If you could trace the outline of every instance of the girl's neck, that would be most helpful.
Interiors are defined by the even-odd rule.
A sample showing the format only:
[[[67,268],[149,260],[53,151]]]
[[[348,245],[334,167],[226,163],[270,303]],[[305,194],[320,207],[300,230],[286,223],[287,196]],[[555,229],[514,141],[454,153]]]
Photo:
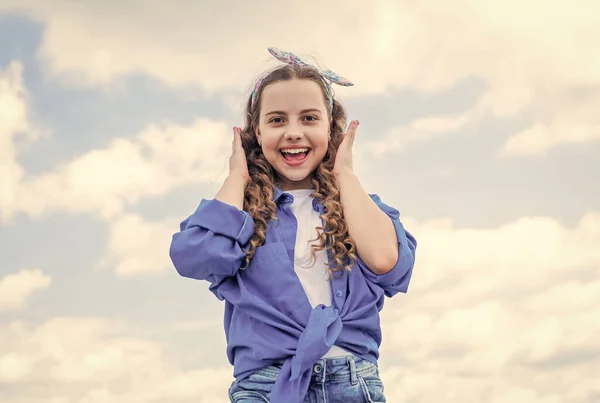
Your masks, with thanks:
[[[311,182],[310,178],[306,178],[305,180],[294,182],[287,180],[283,181],[279,180],[276,184],[282,191],[303,190],[314,190],[314,187]]]

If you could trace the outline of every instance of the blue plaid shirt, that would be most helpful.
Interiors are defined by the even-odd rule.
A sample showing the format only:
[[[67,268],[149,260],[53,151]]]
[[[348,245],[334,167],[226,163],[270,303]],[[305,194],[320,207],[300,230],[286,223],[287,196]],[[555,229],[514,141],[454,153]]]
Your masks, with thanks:
[[[399,257],[395,266],[388,274],[375,275],[359,257],[350,274],[346,271],[336,272],[331,280],[333,302],[331,306],[319,305],[313,309],[294,270],[294,251],[297,223],[290,207],[294,197],[275,187],[274,200],[277,205],[278,221],[269,223],[264,246],[258,248],[249,266],[244,270],[239,270],[245,256],[244,249],[254,232],[254,221],[248,213],[218,200],[202,200],[195,212],[181,223],[179,232],[173,235],[170,251],[172,262],[181,276],[210,282],[210,289],[219,300],[225,300],[225,327],[228,359],[234,367],[234,376],[239,380],[266,366],[276,363],[284,363],[271,395],[274,402],[301,403],[308,389],[312,367],[334,344],[357,356],[377,364],[382,336],[379,313],[383,307],[384,297],[407,291],[415,260],[416,239],[404,229],[397,210],[384,204],[377,195],[371,195],[372,200],[389,216],[395,227],[398,244]],[[314,199],[313,208],[323,214],[323,206]]]

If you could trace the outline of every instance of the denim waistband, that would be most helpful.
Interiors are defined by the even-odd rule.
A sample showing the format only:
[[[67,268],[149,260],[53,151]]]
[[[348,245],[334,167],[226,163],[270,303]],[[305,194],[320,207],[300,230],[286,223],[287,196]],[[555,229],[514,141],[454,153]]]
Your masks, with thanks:
[[[365,377],[377,373],[378,369],[377,364],[368,361],[356,356],[346,356],[342,357],[336,357],[320,359],[312,366],[311,382],[319,384],[331,381],[343,381],[348,380],[354,385],[358,380],[358,376]],[[256,374],[274,381],[277,379],[282,363],[278,363],[259,370]]]

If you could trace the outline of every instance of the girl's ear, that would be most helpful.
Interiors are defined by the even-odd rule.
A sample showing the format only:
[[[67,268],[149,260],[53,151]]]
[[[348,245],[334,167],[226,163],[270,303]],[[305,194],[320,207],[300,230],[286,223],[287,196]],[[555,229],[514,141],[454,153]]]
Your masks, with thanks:
[[[254,132],[257,139],[258,144],[261,145],[262,145],[261,136],[258,126],[254,126]]]

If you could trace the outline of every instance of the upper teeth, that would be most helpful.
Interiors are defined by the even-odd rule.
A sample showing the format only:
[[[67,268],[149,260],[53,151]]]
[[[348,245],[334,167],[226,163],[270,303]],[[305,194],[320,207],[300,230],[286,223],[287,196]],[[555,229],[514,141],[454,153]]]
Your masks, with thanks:
[[[280,151],[287,153],[294,153],[307,152],[308,150],[308,148],[298,148],[294,149],[283,149]]]

